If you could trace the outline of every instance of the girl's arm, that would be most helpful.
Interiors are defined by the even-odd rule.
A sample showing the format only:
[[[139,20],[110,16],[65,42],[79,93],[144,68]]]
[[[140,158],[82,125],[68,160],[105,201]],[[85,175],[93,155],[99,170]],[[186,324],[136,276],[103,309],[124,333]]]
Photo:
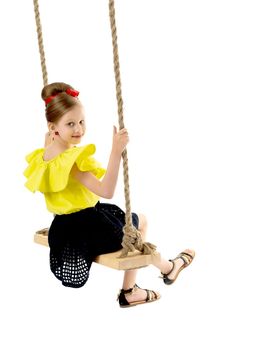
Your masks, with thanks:
[[[112,148],[109,159],[106,173],[101,181],[96,178],[92,173],[88,172],[83,172],[78,169],[76,165],[72,168],[72,174],[74,178],[75,178],[91,191],[100,197],[111,199],[114,194],[117,182],[120,164],[121,158],[122,153],[129,141],[128,133],[126,129],[122,129],[121,131],[117,132],[116,128],[114,125],[113,137],[113,141]]]
[[[113,151],[111,151],[106,173],[101,181],[95,177],[92,173],[88,172],[83,172],[78,169],[75,164],[72,170],[72,175],[80,182],[92,192],[101,197],[109,199],[113,197],[117,181],[120,163],[121,158],[121,154],[116,153]]]

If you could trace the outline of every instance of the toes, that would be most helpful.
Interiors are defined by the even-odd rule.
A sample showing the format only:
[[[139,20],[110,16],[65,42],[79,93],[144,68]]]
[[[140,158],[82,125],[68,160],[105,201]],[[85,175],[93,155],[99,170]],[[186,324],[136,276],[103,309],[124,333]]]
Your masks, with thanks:
[[[194,258],[195,256],[195,251],[190,249],[186,249],[185,252],[189,254]]]
[[[160,294],[157,292],[152,290],[148,290],[147,297],[146,301],[152,301],[160,299]]]
[[[184,250],[182,253],[181,252],[179,256],[184,262],[185,267],[189,265],[193,260],[195,256],[195,251],[193,250],[188,249]]]

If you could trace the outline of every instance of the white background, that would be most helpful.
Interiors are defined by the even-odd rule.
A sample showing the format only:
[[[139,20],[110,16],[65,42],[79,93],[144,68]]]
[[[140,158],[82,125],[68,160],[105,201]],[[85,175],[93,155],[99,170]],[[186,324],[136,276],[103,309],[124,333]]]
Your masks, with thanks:
[[[166,287],[158,277],[158,271],[152,267],[140,271],[137,282],[141,287],[158,289],[163,296],[159,302],[122,310],[115,301],[123,273],[93,264],[88,283],[81,290],[62,287],[49,270],[48,249],[32,242],[34,231],[50,225],[53,216],[46,211],[44,201],[40,194],[32,195],[24,186],[25,154],[43,145],[46,128],[43,103],[40,97],[42,81],[32,1],[1,1],[0,20],[1,53],[0,60],[1,138],[1,302],[1,349],[89,349],[92,345],[99,349],[173,348],[180,349],[262,349],[263,343],[259,333],[262,314],[262,271],[261,248],[263,196],[262,177],[263,41],[262,2],[250,0],[192,1],[116,0],[116,10],[125,117],[131,140],[128,148],[132,210],[145,213],[149,221],[149,238],[166,258],[171,258],[187,247],[195,248],[197,254],[194,263],[180,275],[175,285]],[[110,149],[113,124],[117,124],[117,117],[107,0],[41,0],[40,5],[49,82],[62,81],[69,83],[80,91],[80,97],[86,109],[87,134],[83,143],[95,143],[97,148],[96,158],[106,166]],[[120,172],[118,187],[113,202],[124,208],[122,177]]]

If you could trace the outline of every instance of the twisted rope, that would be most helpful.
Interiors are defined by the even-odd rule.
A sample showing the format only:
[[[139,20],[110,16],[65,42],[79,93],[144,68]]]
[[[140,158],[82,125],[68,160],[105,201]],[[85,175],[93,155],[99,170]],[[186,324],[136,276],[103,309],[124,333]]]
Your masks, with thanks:
[[[155,252],[156,247],[152,244],[148,242],[142,242],[141,233],[132,225],[132,218],[130,198],[129,175],[128,166],[128,162],[127,149],[125,149],[122,154],[123,162],[124,188],[125,202],[126,210],[125,219],[126,223],[123,229],[124,235],[122,243],[123,248],[122,250],[121,257],[127,256],[130,251],[138,250],[144,254],[151,254]],[[117,37],[117,31],[115,17],[115,7],[114,0],[109,0],[109,12],[111,29],[113,50],[113,58],[115,78],[116,91],[116,95],[118,108],[118,113],[119,129],[124,128],[123,104],[121,84],[119,59]]]
[[[43,84],[45,87],[48,83],[48,76],[47,72],[45,56],[43,40],[42,32],[42,28],[40,18],[39,7],[38,0],[33,0],[34,6],[35,18],[37,30],[38,39],[38,43],[40,56],[42,73],[43,80]]]

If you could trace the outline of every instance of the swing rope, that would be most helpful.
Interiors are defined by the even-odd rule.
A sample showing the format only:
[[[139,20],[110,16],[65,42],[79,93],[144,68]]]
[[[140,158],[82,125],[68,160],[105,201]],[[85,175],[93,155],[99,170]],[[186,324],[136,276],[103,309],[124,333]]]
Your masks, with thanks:
[[[122,154],[123,162],[124,188],[126,214],[125,215],[125,224],[123,228],[124,234],[122,244],[123,248],[120,257],[126,257],[128,253],[137,250],[144,254],[155,254],[156,246],[148,242],[142,242],[141,234],[134,226],[132,223],[132,218],[130,198],[129,178],[127,149],[125,149]],[[115,76],[116,94],[118,109],[118,113],[119,129],[124,128],[123,103],[121,85],[120,69],[118,49],[117,38],[117,33],[115,17],[115,7],[114,0],[109,0],[109,13],[112,37],[113,55],[114,70]],[[48,80],[47,73],[45,55],[39,9],[38,0],[33,0],[34,4],[35,17],[38,37],[38,41],[43,81],[44,86],[48,84]]]
[[[40,17],[39,9],[38,0],[33,0],[34,4],[35,19],[36,23],[38,39],[38,43],[40,56],[42,73],[43,81],[43,86],[46,86],[48,83],[48,77],[46,65],[45,54],[43,40],[42,32],[42,28],[41,24]]]
[[[150,254],[155,251],[156,247],[150,243],[146,242],[142,242],[141,233],[136,229],[132,223],[132,219],[130,197],[129,179],[128,166],[128,162],[127,149],[125,149],[122,154],[123,162],[124,187],[125,203],[126,210],[125,219],[126,223],[123,229],[124,234],[122,244],[123,248],[122,250],[121,257],[127,256],[128,252],[136,250],[140,251],[144,254]],[[120,129],[124,128],[123,104],[121,84],[120,69],[118,49],[117,36],[117,31],[115,17],[115,7],[114,0],[109,0],[109,11],[111,30],[112,37],[113,55],[114,70],[115,76],[116,94],[118,109],[119,130]]]

